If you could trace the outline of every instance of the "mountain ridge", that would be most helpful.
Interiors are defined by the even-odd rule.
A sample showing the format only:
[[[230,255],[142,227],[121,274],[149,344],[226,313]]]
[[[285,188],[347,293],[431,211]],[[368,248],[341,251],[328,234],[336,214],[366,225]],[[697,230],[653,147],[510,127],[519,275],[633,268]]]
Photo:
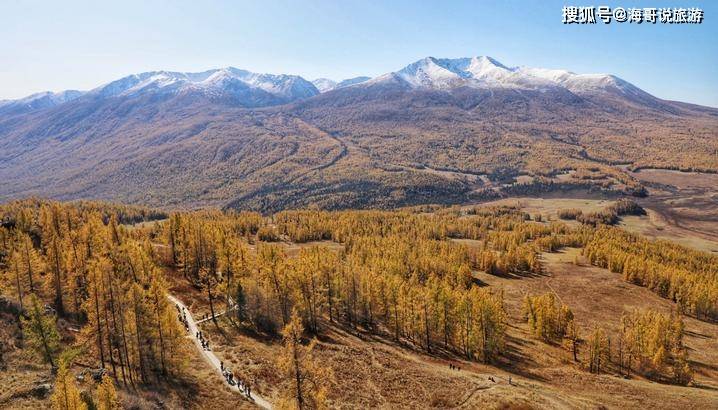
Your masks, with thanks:
[[[7,104],[0,106],[0,181],[0,200],[35,195],[64,199],[101,199],[165,207],[224,206],[270,211],[294,207],[357,208],[474,201],[514,193],[581,187],[619,195],[641,194],[641,186],[628,174],[612,164],[718,171],[718,109],[661,100],[615,77],[586,76],[560,71],[527,72],[527,68],[509,67],[489,58],[464,59],[422,59],[395,72],[322,92],[299,76],[264,75],[233,68],[218,69],[189,74],[158,71],[124,77],[67,101],[35,109],[6,110]]]
[[[463,58],[445,58],[425,57],[397,70],[372,78],[363,76],[337,81],[321,77],[310,82],[299,75],[283,74],[262,74],[232,67],[218,68],[198,72],[152,71],[133,74],[106,83],[87,91],[68,90],[55,93],[48,91],[31,95],[20,99],[0,101],[0,115],[12,107],[16,110],[41,109],[56,106],[84,96],[112,97],[143,92],[194,92],[216,97],[245,93],[267,93],[266,102],[244,104],[250,107],[278,105],[312,97],[321,93],[360,84],[373,85],[400,80],[412,88],[423,88],[443,90],[465,86],[475,88],[543,89],[562,87],[576,94],[584,94],[603,91],[631,95],[645,102],[655,97],[629,82],[611,74],[577,74],[568,70],[537,68],[521,66],[510,67],[489,56]],[[63,97],[69,93],[73,98]],[[41,103],[30,104],[42,99]]]

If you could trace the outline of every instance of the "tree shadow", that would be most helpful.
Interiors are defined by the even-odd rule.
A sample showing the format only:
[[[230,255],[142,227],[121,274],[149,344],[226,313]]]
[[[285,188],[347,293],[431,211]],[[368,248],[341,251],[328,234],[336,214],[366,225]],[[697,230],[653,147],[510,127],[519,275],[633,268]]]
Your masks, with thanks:
[[[494,365],[499,368],[505,371],[522,377],[528,379],[540,382],[548,382],[548,379],[531,371],[530,368],[539,366],[537,362],[521,350],[519,346],[528,346],[531,342],[516,338],[508,335],[505,349]]]

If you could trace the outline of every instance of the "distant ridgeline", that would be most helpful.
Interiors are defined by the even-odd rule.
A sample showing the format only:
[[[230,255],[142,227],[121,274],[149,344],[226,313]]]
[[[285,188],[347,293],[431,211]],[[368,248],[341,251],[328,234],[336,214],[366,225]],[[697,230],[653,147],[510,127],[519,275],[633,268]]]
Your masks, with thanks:
[[[375,78],[359,78],[337,83],[323,78],[313,83],[295,75],[260,74],[230,67],[195,73],[156,71],[130,75],[84,92],[44,93],[0,104],[0,198],[19,198],[35,194],[58,198],[105,198],[124,203],[185,209],[207,207],[249,209],[269,213],[287,209],[318,207],[324,209],[392,208],[430,203],[453,204],[513,195],[533,195],[544,192],[583,189],[611,196],[644,196],[647,190],[625,169],[658,168],[718,172],[718,109],[656,98],[623,79],[607,74],[579,74],[561,70],[509,66],[484,56],[452,59],[427,57]]]

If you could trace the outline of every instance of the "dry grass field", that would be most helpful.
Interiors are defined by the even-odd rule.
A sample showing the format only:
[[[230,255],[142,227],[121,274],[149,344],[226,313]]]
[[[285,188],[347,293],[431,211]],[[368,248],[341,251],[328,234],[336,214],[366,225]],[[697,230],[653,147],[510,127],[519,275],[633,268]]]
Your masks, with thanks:
[[[649,238],[667,240],[689,247],[707,252],[718,253],[718,193],[712,193],[711,189],[718,185],[718,175],[694,173],[689,177],[678,171],[660,171],[669,177],[678,176],[680,181],[698,180],[695,184],[702,187],[699,196],[692,196],[690,192],[676,188],[674,192],[654,191],[648,198],[636,200],[646,209],[647,215],[641,216],[622,216],[619,226],[627,230],[640,234]],[[540,214],[544,221],[559,221],[558,212],[563,209],[578,209],[585,213],[599,211],[613,204],[614,200],[602,198],[598,195],[576,192],[574,197],[566,197],[566,195],[543,195],[537,198],[512,197],[480,204],[486,206],[514,206],[533,216]],[[649,174],[655,179],[659,170],[655,170]],[[570,225],[577,225],[576,221],[562,221]],[[650,171],[642,171],[638,174],[648,173]],[[715,185],[711,185],[715,179]]]
[[[482,203],[483,206],[509,206],[518,208],[527,213],[533,216],[540,214],[544,220],[559,220],[558,212],[563,209],[578,209],[585,213],[599,211],[613,204],[615,201],[603,198],[599,195],[595,195],[576,192],[576,197],[566,197],[566,195],[543,195],[540,197],[527,198],[521,197],[513,197]]]
[[[640,202],[643,206],[655,212],[651,217],[651,223],[647,226],[637,225],[637,230],[644,234],[674,241],[691,246],[695,246],[710,252],[718,252],[718,183],[718,174],[683,172],[668,170],[645,169],[631,174],[648,186],[650,195]],[[629,227],[636,226],[629,218],[626,223]]]

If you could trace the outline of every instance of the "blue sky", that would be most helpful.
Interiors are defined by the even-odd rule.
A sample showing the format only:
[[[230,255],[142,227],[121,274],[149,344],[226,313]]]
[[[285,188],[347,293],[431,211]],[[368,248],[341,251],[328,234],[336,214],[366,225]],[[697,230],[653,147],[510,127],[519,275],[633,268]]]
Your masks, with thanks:
[[[374,76],[398,69],[425,56],[450,57],[489,55],[509,66],[521,65],[615,74],[657,96],[718,107],[718,3],[698,0],[601,2],[581,1],[361,1],[345,0],[323,1],[122,1],[110,2],[86,1],[0,1],[0,98],[16,98],[44,90],[87,89],[128,74],[154,70],[198,71],[216,67],[233,66],[259,72],[300,74],[308,79],[323,77],[340,79],[361,75]],[[703,7],[706,20],[700,25],[639,25],[619,24],[582,26],[561,24],[561,8],[565,5],[602,5],[630,7]]]

